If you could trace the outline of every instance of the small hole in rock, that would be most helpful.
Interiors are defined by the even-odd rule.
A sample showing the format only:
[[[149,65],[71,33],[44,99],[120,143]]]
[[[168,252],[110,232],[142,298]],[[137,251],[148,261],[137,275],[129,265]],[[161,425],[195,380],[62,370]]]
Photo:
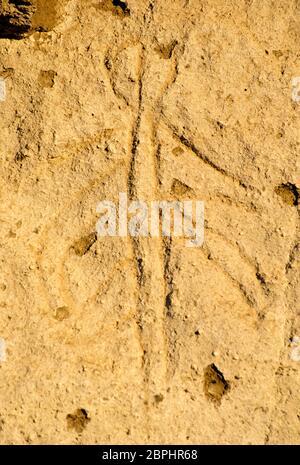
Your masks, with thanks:
[[[97,235],[96,233],[92,233],[88,235],[83,237],[74,243],[73,247],[72,247],[76,255],[80,256],[84,256],[91,248],[93,245],[97,240]]]
[[[164,398],[165,397],[161,394],[157,394],[159,395],[155,395],[154,398],[155,402],[158,403],[162,402]]]
[[[73,413],[75,414],[68,414],[66,418],[67,420],[67,425],[68,429],[73,429],[78,433],[82,433],[85,428],[90,420],[89,416],[88,418],[88,413],[85,409],[81,408],[82,409],[78,409]]]
[[[297,188],[297,186],[291,183],[285,183],[287,184],[282,184],[274,188],[276,194],[280,196],[284,203],[291,206],[297,206],[299,203],[300,193],[300,189]]]
[[[226,381],[221,371],[217,368],[215,364],[211,364],[205,369],[204,374],[204,391],[207,398],[211,401],[217,404],[220,404],[223,396],[229,391],[230,385],[228,381]]]
[[[68,307],[64,306],[57,308],[55,312],[54,318],[59,321],[62,321],[68,318],[69,318],[70,314]]]
[[[53,88],[53,87],[55,83],[55,78],[57,75],[57,73],[55,71],[51,70],[41,70],[39,74],[39,76],[38,80],[40,85],[44,88]]]

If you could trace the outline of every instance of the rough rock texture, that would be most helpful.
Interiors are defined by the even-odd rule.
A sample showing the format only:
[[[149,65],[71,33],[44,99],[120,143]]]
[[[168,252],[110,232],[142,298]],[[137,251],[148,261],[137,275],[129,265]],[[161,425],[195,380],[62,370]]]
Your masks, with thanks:
[[[300,387],[298,338],[300,334],[300,234],[299,211],[300,168],[299,147],[300,104],[291,99],[291,78],[299,76],[300,4],[298,0],[127,0],[72,0],[65,2],[2,1],[0,27],[0,77],[6,85],[6,99],[0,103],[0,309],[0,335],[7,348],[0,364],[0,443],[224,443],[229,444],[300,443]],[[139,199],[197,199],[205,201],[205,242],[203,248],[186,248],[184,239],[96,238],[97,204],[103,199],[118,201],[119,191]]]

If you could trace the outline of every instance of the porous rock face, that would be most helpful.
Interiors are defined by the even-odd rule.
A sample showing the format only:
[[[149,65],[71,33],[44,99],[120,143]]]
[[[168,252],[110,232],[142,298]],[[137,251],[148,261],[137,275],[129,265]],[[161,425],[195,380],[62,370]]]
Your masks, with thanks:
[[[0,443],[42,444],[139,443],[192,443],[260,444],[300,443],[300,226],[299,219],[300,175],[299,148],[300,104],[295,87],[299,72],[299,1],[243,0],[114,0],[26,1],[1,1],[0,28],[0,277]],[[122,192],[131,200],[203,200],[205,205],[205,239],[202,247],[189,247],[182,237],[96,237],[97,204],[104,199],[117,203]]]

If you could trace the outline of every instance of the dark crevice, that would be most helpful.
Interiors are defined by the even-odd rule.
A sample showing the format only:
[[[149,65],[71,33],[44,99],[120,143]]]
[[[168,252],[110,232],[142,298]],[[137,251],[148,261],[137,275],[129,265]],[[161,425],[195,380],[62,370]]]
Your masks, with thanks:
[[[33,15],[36,9],[32,1],[28,0],[10,0],[7,4],[0,9],[0,39],[19,39],[23,38],[26,33],[30,31],[31,27],[31,23]]]
[[[0,39],[20,40],[37,31],[40,32],[50,32],[55,26],[58,19],[57,12],[58,4],[58,0],[9,0],[4,2],[0,0]],[[60,0],[60,4],[64,3],[67,0]]]
[[[130,10],[126,1],[118,0],[112,0],[112,2],[113,6],[118,7],[120,7],[125,15],[130,15]]]

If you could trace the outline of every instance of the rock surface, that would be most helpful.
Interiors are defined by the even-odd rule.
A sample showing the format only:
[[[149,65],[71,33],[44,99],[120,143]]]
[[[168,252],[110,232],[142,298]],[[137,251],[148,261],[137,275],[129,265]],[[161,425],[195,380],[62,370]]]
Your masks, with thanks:
[[[234,2],[227,0],[112,0],[28,1],[1,1],[0,30],[0,78],[6,90],[0,103],[0,336],[5,352],[0,362],[0,443],[42,444],[133,443],[223,443],[227,444],[300,443],[300,385],[298,340],[300,335],[300,246],[299,199],[300,177],[300,104],[292,95],[291,80],[299,75],[300,10],[298,1],[247,0]],[[98,202],[105,199],[118,202],[120,192],[145,200],[199,199],[205,201],[205,242],[202,248],[187,248],[182,238],[95,238]]]

